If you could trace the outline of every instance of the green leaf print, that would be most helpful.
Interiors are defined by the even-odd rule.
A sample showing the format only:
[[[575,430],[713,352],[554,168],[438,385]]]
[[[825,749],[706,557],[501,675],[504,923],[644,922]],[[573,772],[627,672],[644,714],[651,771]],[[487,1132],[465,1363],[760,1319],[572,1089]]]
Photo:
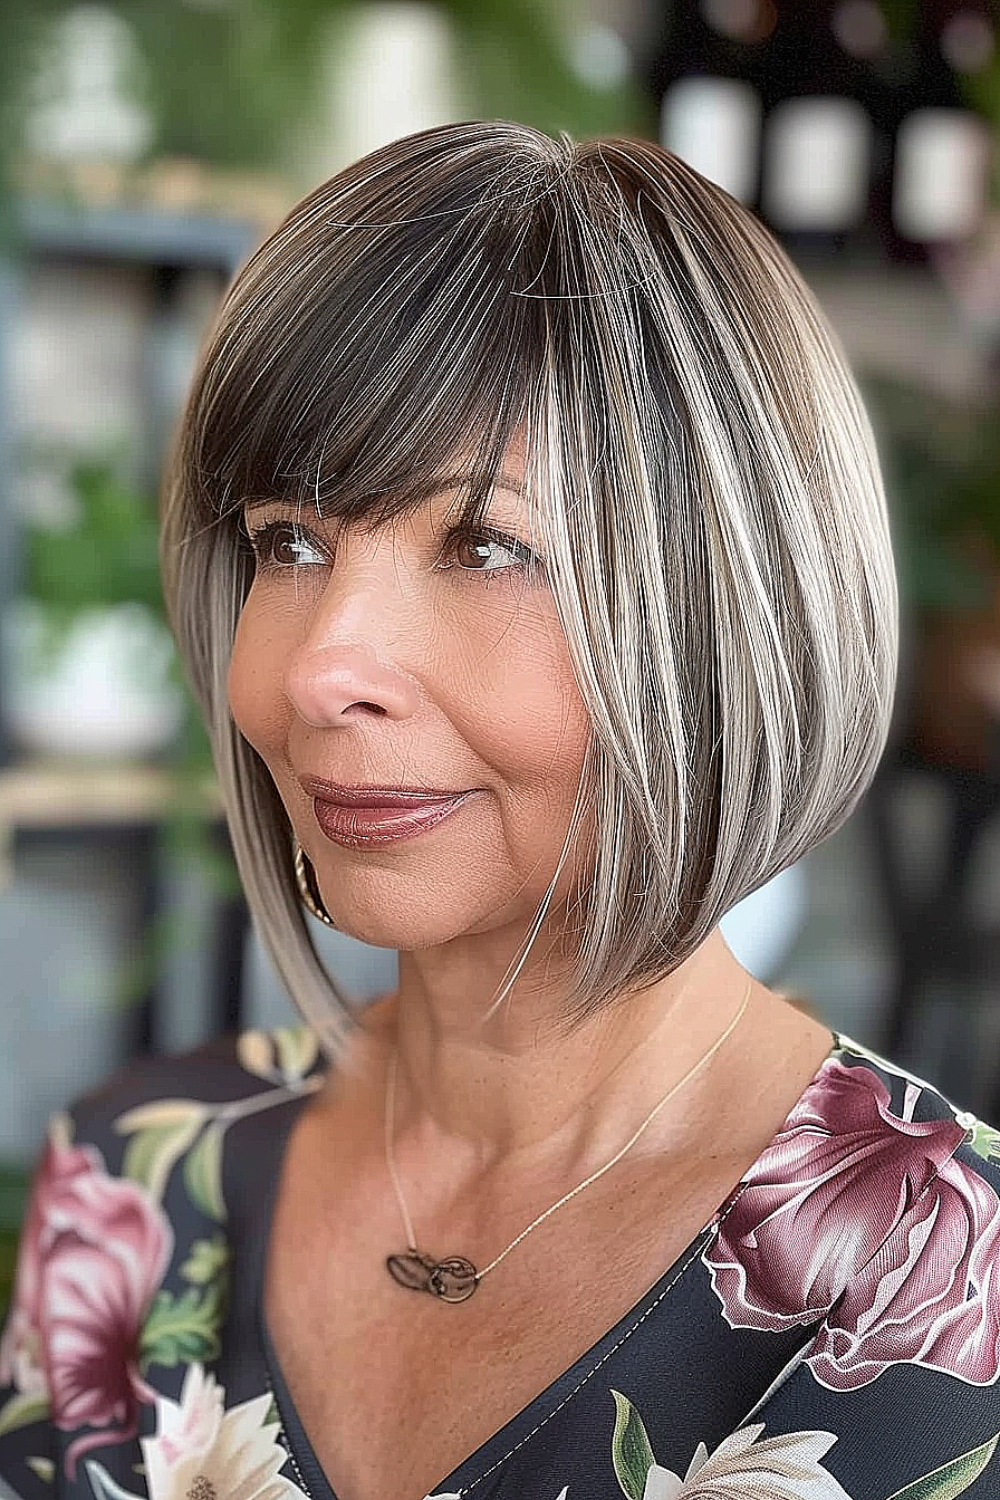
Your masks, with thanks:
[[[282,1074],[288,1081],[299,1080],[305,1076],[315,1063],[319,1053],[318,1039],[315,1033],[305,1026],[275,1028],[272,1035],[279,1068]]]
[[[248,1030],[241,1033],[237,1041],[237,1053],[242,1067],[254,1075],[272,1082],[300,1083],[313,1067],[319,1055],[319,1044],[317,1035],[307,1026],[284,1026],[269,1031]]]
[[[177,1125],[194,1120],[201,1121],[208,1117],[209,1111],[207,1107],[195,1100],[180,1098],[155,1100],[126,1111],[115,1119],[114,1128],[117,1134],[132,1134],[141,1130]]]
[[[1000,1162],[1000,1132],[978,1120],[971,1127],[973,1134],[970,1143],[972,1149],[985,1159]]]
[[[205,1285],[214,1280],[225,1277],[228,1270],[231,1251],[223,1234],[216,1234],[211,1240],[203,1239],[197,1240],[192,1246],[188,1258],[180,1267],[180,1275],[186,1280],[199,1285]]]
[[[955,1500],[983,1473],[993,1456],[1000,1439],[1000,1432],[995,1437],[890,1495],[887,1500]]]
[[[170,1367],[179,1363],[208,1362],[218,1358],[221,1351],[220,1335],[224,1312],[225,1297],[222,1285],[217,1281],[201,1291],[193,1286],[177,1297],[169,1291],[161,1290],[155,1300],[142,1330],[140,1345],[143,1368],[153,1363]]]
[[[226,1126],[226,1122],[216,1121],[210,1124],[186,1158],[184,1164],[184,1180],[192,1201],[209,1216],[220,1221],[226,1220],[226,1209],[222,1188],[222,1147]]]
[[[46,1483],[52,1483],[55,1475],[55,1465],[53,1460],[45,1456],[36,1455],[27,1457],[25,1463],[39,1479]]]
[[[136,1131],[125,1150],[121,1175],[146,1187],[152,1196],[161,1201],[170,1174],[177,1160],[190,1146],[200,1128],[203,1116],[200,1110],[181,1119],[157,1124]]]
[[[612,1442],[612,1455],[615,1472],[622,1490],[629,1500],[642,1500],[649,1471],[655,1460],[644,1425],[636,1409],[628,1399],[616,1390],[611,1390],[616,1404],[616,1419]]]
[[[9,1398],[0,1409],[0,1435],[47,1418],[50,1412],[49,1397],[20,1393]]]

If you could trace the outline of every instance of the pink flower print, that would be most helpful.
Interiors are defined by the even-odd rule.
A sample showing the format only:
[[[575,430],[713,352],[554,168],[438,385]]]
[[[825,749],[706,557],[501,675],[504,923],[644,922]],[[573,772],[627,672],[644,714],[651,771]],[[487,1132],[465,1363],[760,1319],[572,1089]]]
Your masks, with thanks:
[[[890,1112],[890,1094],[874,1070],[830,1058],[762,1157],[703,1258],[730,1326],[773,1331],[826,1320],[807,1360],[816,1378],[832,1389],[852,1389],[876,1379],[891,1362],[925,1364],[976,1384],[990,1383],[1000,1372],[1000,1304],[995,1281],[1000,1245],[1000,1201],[991,1186],[952,1155],[966,1133],[953,1118],[917,1122],[910,1117],[920,1089],[908,1085],[903,1118]]]
[[[91,1145],[72,1147],[54,1129],[37,1170],[22,1238],[11,1313],[0,1347],[0,1369],[19,1384],[41,1374],[50,1399],[51,1421],[68,1433],[87,1426],[105,1430],[82,1435],[67,1448],[66,1473],[73,1479],[77,1458],[92,1448],[121,1441],[136,1432],[138,1403],[156,1399],[138,1371],[138,1342],[143,1320],[168,1264],[173,1242],[171,1226],[156,1201],[138,1184],[108,1175],[99,1151]],[[37,1366],[26,1364],[25,1350],[37,1349]]]
[[[833,1319],[828,1319],[810,1353],[809,1362],[818,1381],[833,1389],[854,1389],[876,1378],[892,1362],[910,1362],[937,1370],[976,1385],[992,1384],[1000,1371],[1000,1198],[986,1181],[954,1157],[945,1162],[930,1187],[904,1218],[889,1240],[850,1283]]]
[[[39,1334],[23,1307],[12,1306],[0,1345],[0,1385],[13,1387],[20,1394],[48,1402],[48,1385],[42,1364]]]
[[[37,1170],[20,1234],[17,1267],[10,1309],[0,1344],[0,1384],[12,1384],[23,1394],[48,1396],[48,1384],[41,1360],[41,1346],[39,1332],[41,1289],[40,1248],[44,1226],[44,1203],[49,1194],[50,1179],[54,1182],[57,1174],[53,1170],[55,1145],[59,1142],[58,1177],[65,1188],[74,1176],[91,1170],[90,1159],[84,1151],[69,1148],[65,1140],[68,1121],[61,1115],[52,1121],[48,1145]]]

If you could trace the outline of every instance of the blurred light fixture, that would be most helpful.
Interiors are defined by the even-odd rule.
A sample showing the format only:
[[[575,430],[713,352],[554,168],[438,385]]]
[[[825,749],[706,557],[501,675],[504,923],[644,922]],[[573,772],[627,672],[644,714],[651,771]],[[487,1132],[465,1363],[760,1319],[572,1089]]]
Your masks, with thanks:
[[[462,94],[451,19],[440,7],[415,0],[372,0],[364,5],[350,8],[344,29],[331,23],[326,113],[318,125],[327,138],[322,144],[322,157],[307,148],[308,169],[318,177],[359,158],[398,137],[435,125],[470,117]]]
[[[858,101],[838,96],[806,96],[787,99],[775,107],[769,118],[765,142],[763,206],[770,222],[784,229],[831,232],[853,228],[863,220],[866,211],[873,132],[872,120]]]
[[[972,11],[960,11],[947,22],[940,33],[940,46],[946,60],[955,71],[966,73],[978,72],[990,63],[996,48],[997,40],[995,29],[986,16]]]
[[[899,232],[915,242],[928,242],[967,239],[980,225],[985,207],[992,140],[985,122],[966,110],[925,107],[914,111],[905,118],[898,130],[893,190],[893,218]]]
[[[583,29],[573,31],[569,37],[568,50],[571,65],[576,73],[584,82],[597,89],[612,89],[625,83],[632,70],[632,62],[628,47],[620,34],[609,26],[594,24]]]
[[[881,6],[874,0],[844,0],[834,8],[831,24],[835,37],[842,48],[851,55],[866,60],[877,56],[883,49],[888,39],[888,26]]]
[[[97,160],[118,162],[135,160],[146,149],[154,129],[147,109],[131,95],[131,81],[142,74],[142,59],[126,19],[107,6],[81,3],[59,17],[43,41],[37,70],[26,86],[28,106],[22,128],[25,145],[42,157],[62,161]]]
[[[750,43],[766,39],[773,31],[777,22],[777,11],[773,0],[701,0],[701,13],[706,23],[719,33],[734,40]]]
[[[742,202],[751,202],[756,190],[757,164],[762,118],[762,105],[757,90],[742,80],[712,76],[690,75],[676,81],[664,95],[661,108],[661,140],[664,145],[704,175]]]

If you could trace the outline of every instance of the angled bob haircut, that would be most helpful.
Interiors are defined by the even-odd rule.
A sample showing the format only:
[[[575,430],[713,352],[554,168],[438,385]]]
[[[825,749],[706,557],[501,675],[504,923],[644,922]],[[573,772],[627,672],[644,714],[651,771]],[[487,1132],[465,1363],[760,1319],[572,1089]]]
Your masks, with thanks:
[[[585,806],[596,829],[575,901],[565,1028],[671,972],[697,948],[731,907],[835,831],[869,786],[888,736],[897,667],[898,599],[886,506],[871,427],[839,343],[787,255],[748,210],[666,150],[641,138],[605,137],[578,142],[506,121],[471,121],[428,129],[385,145],[310,191],[238,270],[206,338],[163,475],[161,560],[167,607],[183,664],[207,723],[240,875],[257,929],[293,999],[332,1057],[341,1054],[354,1009],[321,963],[295,886],[291,825],[266,766],[233,724],[225,686],[234,632],[255,568],[239,518],[247,497],[279,495],[355,526],[380,528],[422,502],[463,453],[462,520],[479,521],[512,434],[525,424],[526,489],[546,551],[558,613],[593,730],[575,809],[552,884],[490,1013],[509,991],[537,933]]]

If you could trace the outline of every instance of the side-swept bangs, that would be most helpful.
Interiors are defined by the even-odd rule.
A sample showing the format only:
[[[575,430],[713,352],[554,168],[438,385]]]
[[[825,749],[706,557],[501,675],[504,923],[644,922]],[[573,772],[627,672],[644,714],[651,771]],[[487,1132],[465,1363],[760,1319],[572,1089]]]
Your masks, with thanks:
[[[234,633],[254,568],[238,520],[246,502],[282,496],[351,525],[383,527],[453,478],[464,518],[478,523],[514,432],[525,433],[525,479],[567,645],[593,730],[573,817],[547,896],[488,1015],[516,981],[570,850],[584,875],[561,917],[572,972],[563,1015],[566,1027],[673,971],[705,939],[728,909],[841,826],[871,781],[889,732],[898,646],[898,603],[886,508],[871,429],[840,347],[796,269],[751,214],[668,152],[649,142],[609,137],[578,143],[507,122],[462,122],[394,141],[308,193],[239,271],[204,346],[165,475],[161,556],[168,607],[180,652],[209,729],[241,875],[258,929],[297,1005],[333,1055],[340,1052],[351,1009],[319,962],[297,894],[289,821],[265,765],[234,727],[225,684]],[[573,846],[585,807],[595,834],[584,851]]]
[[[185,421],[188,453],[201,483],[190,493],[189,508],[206,525],[252,498],[280,496],[347,524],[379,529],[422,502],[452,472],[456,453],[465,452],[463,520],[480,517],[515,427],[525,414],[530,384],[538,382],[546,357],[545,318],[538,301],[510,295],[527,271],[543,269],[552,207],[546,191],[546,164],[531,139],[523,140],[519,162],[480,149],[461,162],[432,131],[414,142],[405,194],[388,165],[369,158],[312,191],[244,266],[221,311],[211,353],[201,366]]]

